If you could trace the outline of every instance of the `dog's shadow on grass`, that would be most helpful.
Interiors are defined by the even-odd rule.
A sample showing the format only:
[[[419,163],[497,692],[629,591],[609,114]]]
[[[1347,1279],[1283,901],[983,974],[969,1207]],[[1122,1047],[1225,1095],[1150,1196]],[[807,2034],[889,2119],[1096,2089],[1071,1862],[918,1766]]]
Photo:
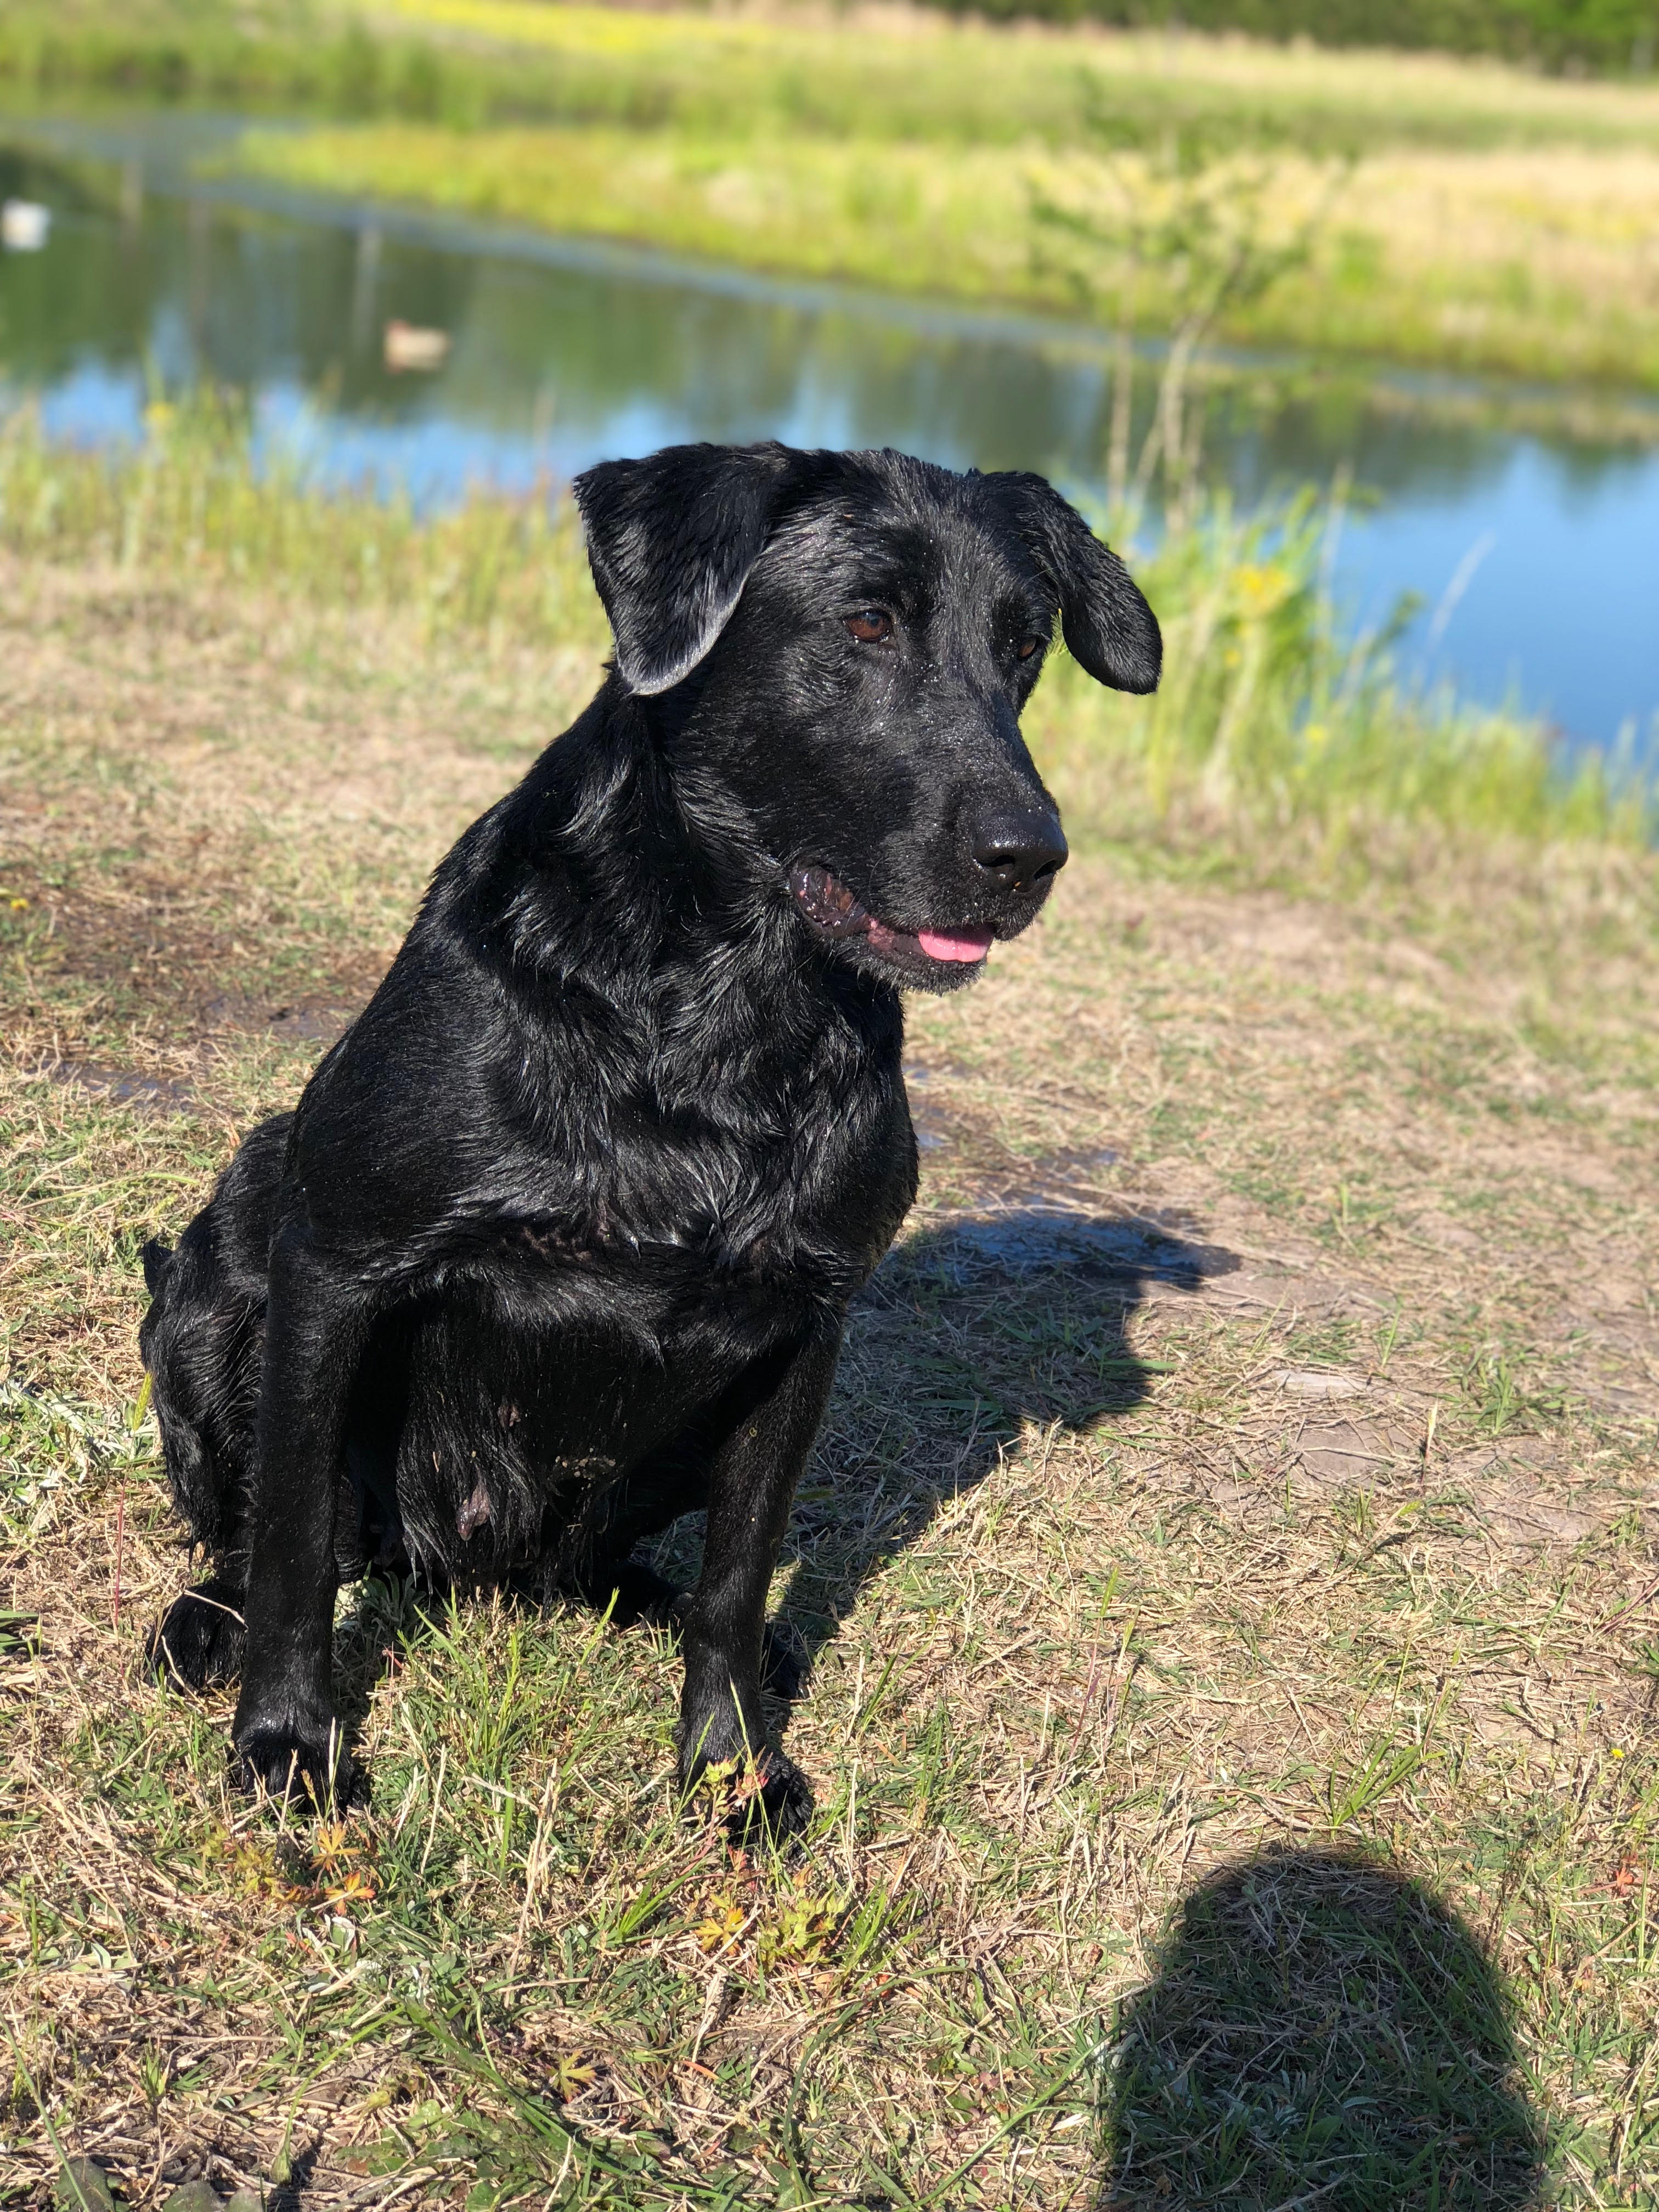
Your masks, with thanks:
[[[1229,1251],[1191,1239],[1185,1223],[1157,1215],[1092,1213],[1047,1200],[947,1217],[912,1233],[890,1255],[852,1311],[836,1391],[814,1460],[800,1487],[783,1554],[793,1576],[779,1626],[809,1680],[812,1662],[857,1604],[861,1591],[921,1539],[944,1507],[987,1479],[1030,1425],[1083,1432],[1129,1412],[1148,1396],[1156,1372],[1134,1350],[1132,1323],[1151,1293],[1187,1297],[1239,1264]]]
[[[1133,1318],[1153,1291],[1185,1297],[1240,1263],[1224,1249],[1191,1239],[1186,1223],[1164,1215],[1094,1213],[1040,1194],[1030,1202],[951,1215],[911,1233],[889,1255],[852,1310],[832,1407],[797,1498],[781,1559],[791,1583],[774,1635],[791,1680],[771,1686],[789,1697],[808,1686],[817,1653],[836,1637],[866,1587],[924,1536],[943,1508],[984,1480],[1031,1424],[1085,1431],[1132,1410],[1148,1396],[1155,1374],[1130,1341]],[[359,1726],[388,1643],[414,1628],[433,1603],[410,1583],[375,1591],[337,1656],[337,1694],[349,1728]],[[703,1515],[688,1515],[639,1555],[674,1587],[690,1587],[700,1571]]]
[[[1094,2212],[1170,2212],[1170,2208],[1224,2203],[1247,2209],[1321,2203],[1367,2212],[1454,2204],[1493,2212],[1527,2212],[1546,2202],[1545,2134],[1526,2097],[1504,1995],[1478,1942],[1458,1917],[1399,1872],[1334,1853],[1288,1849],[1219,1869],[1182,1902],[1147,1984],[1122,2012],[1109,2106],[1107,2176]]]

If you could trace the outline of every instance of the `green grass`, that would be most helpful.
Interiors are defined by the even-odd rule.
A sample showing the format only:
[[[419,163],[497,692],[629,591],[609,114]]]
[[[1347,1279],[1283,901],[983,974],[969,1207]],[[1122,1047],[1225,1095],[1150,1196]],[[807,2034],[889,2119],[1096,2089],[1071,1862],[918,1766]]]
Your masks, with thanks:
[[[22,422],[0,444],[0,1674],[13,1721],[0,1796],[0,1953],[9,1977],[0,2191],[38,2200],[64,2152],[100,2160],[132,2206],[158,2206],[183,2177],[303,2189],[307,2202],[670,2207],[1178,2205],[1646,2203],[1659,2190],[1652,1960],[1655,1357],[1656,866],[1630,825],[1529,797],[1464,822],[1364,770],[1340,806],[1275,793],[1276,706],[1225,793],[1203,787],[1227,692],[1103,707],[1047,677],[1028,728],[1079,845],[1048,916],[968,995],[911,1007],[908,1070],[928,1144],[922,1199],[900,1253],[854,1315],[836,1395],[794,1515],[775,1602],[814,1662],[811,1693],[778,1721],[818,1795],[801,1859],[741,1861],[672,1788],[673,1652],[579,1613],[482,1600],[427,1607],[372,1583],[343,1595],[337,1656],[376,1794],[347,1825],[273,1820],[226,1789],[223,1696],[198,1705],[136,1677],[136,1643],[186,1572],[135,1359],[141,1237],[184,1221],[250,1121],[283,1103],[386,962],[437,854],[587,697],[606,641],[567,519],[482,507],[439,525],[249,479],[236,419],[181,409],[127,466],[46,448]],[[1152,579],[1176,637],[1233,561],[1237,620],[1290,620],[1265,571],[1304,559],[1222,517]],[[1312,633],[1292,624],[1260,700],[1301,696]],[[697,1533],[679,1529],[663,1564],[691,1571]]]
[[[1590,753],[1575,768],[1559,760],[1538,726],[1403,687],[1394,672],[1385,636],[1349,637],[1320,587],[1325,544],[1340,518],[1311,495],[1267,517],[1241,518],[1220,501],[1136,564],[1165,630],[1165,677],[1152,702],[1135,706],[1101,690],[1068,661],[1033,707],[1035,723],[1065,781],[1072,818],[1102,833],[1123,810],[1125,772],[1139,783],[1156,819],[1191,818],[1201,832],[1221,820],[1249,819],[1256,840],[1319,838],[1331,860],[1390,825],[1543,840],[1575,837],[1642,842],[1650,833],[1650,797],[1638,776]]]
[[[331,605],[399,606],[415,611],[424,632],[499,630],[544,647],[595,635],[594,605],[568,512],[556,512],[547,497],[515,502],[477,501],[457,516],[418,522],[406,501],[321,496],[282,455],[263,473],[252,466],[247,410],[237,397],[205,394],[178,403],[158,398],[147,409],[142,445],[107,455],[76,453],[46,441],[31,410],[20,408],[0,425],[0,541],[29,558],[71,556],[107,564],[118,572],[219,576],[253,586],[280,582]]]
[[[83,89],[179,100],[276,103],[336,115],[440,120],[465,125],[516,120],[618,124],[774,136],[777,129],[1000,144],[1029,138],[1155,149],[1173,128],[1204,155],[1265,146],[1338,153],[1392,145],[1654,143],[1651,87],[1595,86],[1429,58],[1350,57],[1189,35],[1175,45],[1159,31],[1106,36],[1075,28],[1036,37],[915,15],[846,31],[783,11],[742,19],[695,11],[647,13],[526,0],[386,0],[364,9],[324,0],[251,0],[233,13],[213,0],[69,0],[55,9],[17,0],[0,23],[0,76],[22,93]],[[926,69],[872,68],[872,58],[908,54]]]

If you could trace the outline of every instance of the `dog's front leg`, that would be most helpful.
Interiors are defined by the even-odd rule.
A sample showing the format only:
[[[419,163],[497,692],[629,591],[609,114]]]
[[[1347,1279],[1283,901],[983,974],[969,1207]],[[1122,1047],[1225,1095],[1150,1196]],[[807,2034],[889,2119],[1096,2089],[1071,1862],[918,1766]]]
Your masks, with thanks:
[[[739,1418],[719,1445],[710,1468],[703,1570],[682,1612],[685,1678],[678,1734],[681,1784],[689,1790],[708,1766],[732,1759],[752,1770],[761,1786],[738,1825],[757,1816],[779,1837],[804,1827],[812,1802],[805,1779],[782,1753],[767,1748],[760,1691],[766,1601],[795,1489],[823,1414],[839,1349],[839,1329],[770,1363]]]
[[[292,1224],[279,1232],[272,1245],[259,1400],[255,1425],[245,1662],[232,1737],[246,1780],[279,1793],[302,1784],[319,1804],[349,1802],[356,1777],[333,1712],[331,1677],[336,1571],[332,1524],[347,1404],[368,1319],[360,1290],[340,1280],[319,1259],[302,1230]]]

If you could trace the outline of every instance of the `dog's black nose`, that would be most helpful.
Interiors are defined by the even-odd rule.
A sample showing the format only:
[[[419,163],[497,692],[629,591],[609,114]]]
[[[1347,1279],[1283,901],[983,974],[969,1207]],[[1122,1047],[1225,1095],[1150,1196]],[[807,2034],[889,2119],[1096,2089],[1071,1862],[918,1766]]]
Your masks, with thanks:
[[[972,847],[975,860],[1004,892],[1027,891],[1051,878],[1066,862],[1069,848],[1057,817],[1049,812],[1012,811],[986,817],[976,827]]]

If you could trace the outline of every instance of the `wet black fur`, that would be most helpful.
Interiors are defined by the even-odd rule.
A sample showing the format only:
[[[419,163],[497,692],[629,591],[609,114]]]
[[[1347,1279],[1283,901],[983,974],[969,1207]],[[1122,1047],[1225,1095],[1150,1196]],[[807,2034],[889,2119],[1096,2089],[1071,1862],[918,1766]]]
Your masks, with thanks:
[[[762,1760],[766,1814],[787,1829],[810,1804],[802,1778],[763,1742],[760,1691],[766,1593],[797,1481],[827,1401],[847,1304],[888,1249],[915,1194],[917,1161],[901,1070],[901,985],[951,988],[972,972],[922,958],[917,930],[1024,929],[1040,907],[1064,840],[1017,726],[1057,616],[1072,650],[1099,680],[1143,691],[1158,680],[1158,628],[1121,566],[1040,478],[953,474],[892,453],[799,453],[772,447],[682,448],[592,470],[577,485],[594,573],[616,634],[615,665],[591,706],[442,861],[409,937],[369,1006],[317,1068],[296,1109],[252,1131],[173,1252],[146,1250],[152,1304],[140,1331],[175,1498],[214,1574],[171,1607],[151,1650],[184,1682],[242,1678],[233,1738],[248,1778],[351,1792],[330,1692],[336,1583],[376,1561],[465,1584],[518,1571],[622,1613],[672,1612],[684,1637],[681,1774],[751,1752]],[[888,950],[821,928],[789,887],[801,865],[826,869],[901,939]],[[678,1597],[629,1558],[641,1541],[696,1508],[708,1516],[702,1579]],[[1023,836],[1052,847],[1045,874],[997,858]],[[891,635],[861,642],[847,623],[871,608],[891,617]]]

